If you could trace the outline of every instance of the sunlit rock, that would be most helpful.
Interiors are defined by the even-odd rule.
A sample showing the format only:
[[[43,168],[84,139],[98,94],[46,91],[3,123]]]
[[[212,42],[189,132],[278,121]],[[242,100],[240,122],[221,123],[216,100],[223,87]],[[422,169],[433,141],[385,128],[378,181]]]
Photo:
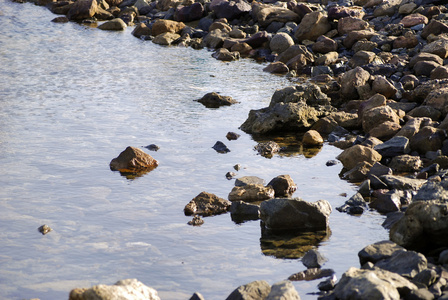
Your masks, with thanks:
[[[274,189],[275,193],[275,197],[288,197],[292,195],[297,189],[297,185],[294,182],[290,175],[279,175],[271,180],[268,184],[268,186],[270,186]]]
[[[197,100],[196,101],[202,104],[208,108],[217,108],[221,106],[230,106],[230,105],[238,103],[238,102],[231,97],[229,96],[222,96],[215,92],[211,92],[206,94],[201,98]]]
[[[152,170],[158,166],[158,161],[148,154],[137,148],[128,146],[118,157],[113,159],[110,163],[110,169],[113,171],[119,171],[124,174],[132,174],[139,175],[143,174]]]
[[[214,215],[225,213],[230,209],[231,202],[225,199],[219,197],[213,194],[205,192],[201,192],[199,195],[194,198],[185,206],[184,211],[185,215],[201,215],[205,216]]]
[[[235,186],[229,194],[228,199],[231,201],[239,201],[237,200],[248,202],[252,202],[261,201],[274,198],[274,189],[270,186],[264,186],[260,184],[249,184],[244,186]]]

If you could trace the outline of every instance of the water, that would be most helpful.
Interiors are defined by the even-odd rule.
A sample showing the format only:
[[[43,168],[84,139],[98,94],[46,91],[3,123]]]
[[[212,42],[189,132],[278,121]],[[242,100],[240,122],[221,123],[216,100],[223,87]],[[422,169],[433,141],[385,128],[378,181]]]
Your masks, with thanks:
[[[287,79],[262,72],[265,65],[248,60],[226,63],[214,60],[209,51],[160,46],[133,38],[130,28],[123,32],[107,32],[72,23],[58,24],[50,22],[55,16],[45,8],[0,0],[0,172],[0,299],[66,299],[71,289],[103,283],[112,284],[121,279],[136,278],[157,290],[162,299],[187,299],[195,292],[201,292],[206,299],[223,299],[237,287],[255,280],[267,280],[271,285],[305,269],[299,259],[283,259],[263,254],[260,241],[261,233],[259,220],[235,224],[229,214],[206,218],[201,228],[186,225],[191,218],[183,215],[183,207],[203,190],[226,198],[235,182],[226,180],[225,175],[238,162],[243,168],[237,176],[258,176],[268,181],[277,175],[290,174],[299,187],[294,195],[310,201],[327,199],[334,208],[347,200],[340,193],[354,194],[356,187],[338,178],[341,166],[326,167],[324,163],[341,153],[339,149],[326,145],[314,156],[296,152],[267,159],[256,154],[253,147],[258,143],[238,128],[247,117],[249,110],[267,106],[274,91],[292,84]],[[387,238],[387,232],[380,226],[384,217],[372,211],[356,218],[334,210],[330,218],[331,236],[318,245],[319,251],[329,259],[324,268],[334,268],[338,277],[351,266],[359,266],[357,252],[368,244]],[[131,181],[109,169],[109,162],[128,146],[139,147],[153,143],[162,147],[158,152],[149,153],[159,161],[158,169]],[[208,109],[194,101],[212,90],[233,97],[240,104],[216,109]],[[302,299],[314,299],[318,281],[294,283]],[[218,154],[211,148],[220,139],[232,150],[229,154]],[[226,141],[225,136],[229,130],[242,134],[238,141]],[[54,230],[43,237],[36,229],[44,223]]]

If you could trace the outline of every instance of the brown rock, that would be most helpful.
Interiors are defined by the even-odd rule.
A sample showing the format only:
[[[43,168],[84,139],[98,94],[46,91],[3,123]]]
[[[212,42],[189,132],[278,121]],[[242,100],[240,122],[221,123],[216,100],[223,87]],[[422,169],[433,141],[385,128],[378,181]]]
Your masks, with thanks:
[[[163,45],[167,46],[172,44],[175,41],[181,37],[180,35],[175,33],[170,32],[166,32],[156,36],[152,41],[154,43],[159,45]]]
[[[323,139],[319,132],[315,130],[308,130],[304,135],[302,139],[302,143],[306,146],[319,146],[323,144]]]
[[[412,32],[411,34],[407,34],[404,36],[400,36],[393,41],[393,49],[404,48],[412,48],[418,45],[418,43],[419,43],[417,38]]]
[[[119,156],[113,159],[110,163],[110,169],[114,171],[127,172],[132,173],[147,170],[152,170],[158,166],[158,162],[148,154],[137,148],[131,147],[127,147]]]
[[[362,102],[359,106],[358,111],[358,117],[360,122],[362,122],[362,120],[364,112],[376,107],[385,106],[386,104],[386,100],[387,100],[385,96],[380,94],[375,94],[367,100],[363,101]]]
[[[445,33],[448,33],[448,25],[444,23],[434,19],[432,19],[427,26],[424,27],[421,33],[421,37],[425,39],[427,39],[427,38],[430,34],[437,35]]]
[[[348,32],[347,37],[344,39],[343,43],[345,47],[349,49],[358,41],[362,39],[370,40],[372,37],[378,35],[377,33],[376,33],[372,30],[357,30],[359,31],[354,31]]]
[[[214,30],[218,29],[224,32],[231,32],[232,28],[226,23],[218,21],[212,23],[209,28],[208,31],[210,32]]]
[[[439,39],[428,44],[423,47],[422,52],[425,52],[435,54],[439,56],[443,59],[447,58],[448,56],[448,39],[442,38]]]
[[[394,136],[394,135],[400,131],[401,127],[400,125],[394,122],[388,121],[386,121],[376,126],[368,132],[370,136],[375,137],[379,139],[384,141],[388,140]]]
[[[340,35],[343,35],[351,31],[364,30],[369,28],[369,23],[361,19],[353,17],[344,17],[346,18],[341,18],[338,23],[338,31]]]
[[[310,40],[315,41],[319,36],[323,35],[328,32],[331,28],[330,24],[327,17],[319,11],[316,11],[306,14],[300,23],[295,33],[296,39],[300,41],[306,40]]]
[[[355,53],[361,51],[371,51],[378,47],[378,44],[374,42],[368,41],[364,39],[363,40],[357,41],[352,47],[352,49]]]
[[[237,201],[252,202],[261,201],[274,198],[275,193],[274,188],[268,185],[266,187],[261,184],[250,184],[243,186],[235,186],[229,194],[227,198],[231,201]]]
[[[159,19],[153,24],[152,29],[152,34],[153,36],[157,36],[160,34],[168,32],[173,33],[178,33],[182,31],[185,27],[185,24],[181,22],[172,21],[172,20]]]
[[[294,41],[290,35],[284,32],[280,32],[280,33],[275,34],[270,41],[269,45],[271,50],[272,51],[276,53],[281,53],[283,52],[293,45],[294,45]]]
[[[364,181],[367,177],[367,175],[372,167],[373,166],[369,163],[364,161],[363,162],[359,162],[355,167],[348,171],[343,174],[343,178],[351,182],[360,182]]]
[[[225,213],[230,209],[231,203],[230,201],[226,200],[215,195],[210,193],[205,192],[201,192],[199,195],[194,198],[185,206],[184,211],[185,215],[201,215],[205,216],[218,214]]]
[[[376,76],[372,83],[372,91],[376,93],[384,95],[387,98],[393,98],[398,90],[383,76]]]
[[[440,66],[437,62],[429,61],[420,61],[416,63],[413,68],[414,71],[416,76],[425,76],[429,77],[432,71],[439,66]]]
[[[337,158],[337,159],[341,161],[344,167],[349,170],[353,169],[359,162],[367,162],[372,165],[376,162],[380,161],[382,157],[378,152],[371,148],[360,145],[355,145],[343,151]]]
[[[278,74],[285,74],[289,72],[289,69],[287,65],[281,62],[275,62],[271,63],[266,67],[262,70],[269,73]]]
[[[215,92],[205,94],[201,99],[196,100],[205,106],[209,108],[217,108],[221,106],[227,106],[238,103],[239,102],[235,101],[232,97],[228,96],[222,96]]]
[[[448,67],[444,66],[439,66],[437,67],[431,71],[430,76],[431,79],[443,79],[448,78]]]
[[[212,54],[212,55],[215,59],[223,61],[231,61],[238,60],[240,57],[240,53],[238,52],[231,52],[227,49],[225,48],[221,48]]]
[[[261,4],[257,3],[252,6],[252,10],[255,14],[259,23],[262,27],[266,27],[275,21],[284,23],[289,22],[296,22],[296,23],[300,22],[300,16],[296,13],[288,9],[280,7],[276,7],[269,5]]]
[[[401,155],[393,157],[389,165],[390,169],[391,168],[396,172],[415,172],[422,168],[423,164],[423,163],[419,156],[413,156],[405,154],[406,155]]]
[[[424,117],[432,119],[433,121],[437,121],[439,120],[441,116],[441,112],[437,109],[430,106],[422,105],[412,109],[409,113],[408,111],[407,115],[415,118],[420,118]]]
[[[430,106],[442,112],[443,115],[446,115],[448,112],[448,87],[443,87],[441,88],[435,89],[428,94],[424,101],[424,105]]]
[[[312,45],[312,48],[313,52],[324,53],[328,53],[333,51],[337,51],[338,47],[338,46],[337,42],[323,35],[319,37],[318,37],[316,41],[317,42]]]
[[[303,54],[305,57],[309,62],[313,62],[314,58],[313,54],[309,52],[307,48],[303,45],[293,45],[283,52],[278,56],[277,60],[286,64],[287,62],[295,57],[300,54]]]
[[[80,21],[84,19],[90,18],[94,16],[98,8],[96,0],[79,0],[75,2],[74,2],[67,14],[68,19],[76,21]]]
[[[289,197],[297,190],[297,186],[294,182],[290,175],[279,175],[271,180],[268,184],[267,186],[269,186],[273,188],[275,192],[275,197]]]
[[[418,13],[414,13],[416,14],[411,14],[404,17],[403,18],[399,23],[399,24],[403,24],[406,28],[415,26],[421,24],[428,24],[428,18],[425,16]]]
[[[289,69],[290,70],[300,71],[304,68],[309,64],[309,61],[304,54],[300,54],[290,59],[286,64],[286,65]]]
[[[328,66],[333,64],[337,61],[339,56],[338,52],[334,51],[330,52],[318,57],[315,62],[315,65],[323,65]]]
[[[139,23],[134,29],[132,32],[132,35],[138,38],[142,38],[149,37],[151,34],[151,29],[146,26],[145,23]]]
[[[419,154],[424,154],[429,151],[436,151],[442,148],[442,143],[446,138],[446,134],[444,130],[436,128],[429,126],[425,126],[419,130],[419,132],[414,135],[410,140],[410,146],[412,150],[421,153]]]
[[[351,68],[353,68],[363,66],[371,63],[375,60],[377,56],[374,52],[366,51],[357,51],[349,61],[348,63]]]
[[[126,29],[127,26],[125,22],[120,18],[115,18],[115,19],[108,21],[98,26],[98,29],[104,30],[117,31],[121,31],[125,29]]]
[[[406,123],[396,135],[397,136],[403,136],[409,138],[407,139],[411,139],[419,130],[423,119],[421,118],[413,118],[409,120]]]
[[[365,133],[370,132],[370,130],[382,123],[388,121],[390,121],[394,123],[399,124],[399,117],[391,107],[387,106],[379,106],[381,107],[376,107],[366,111],[364,111],[362,119],[362,126]]]
[[[349,6],[351,7],[343,6],[333,6],[328,9],[328,18],[331,20],[338,20],[345,17],[352,17],[356,18],[363,19],[365,13],[363,8],[359,6]]]
[[[251,46],[244,42],[240,43],[237,43],[230,48],[231,52],[239,52],[241,56],[242,57],[246,57],[250,55],[250,53],[253,49]]]
[[[414,56],[409,62],[409,67],[412,68],[416,65],[415,64],[421,61],[428,61],[437,63],[438,65],[442,65],[443,63],[443,59],[438,56],[439,55],[424,52],[420,52],[420,53]]]
[[[370,73],[366,71],[360,67],[357,67],[353,69],[344,73],[342,77],[340,82],[341,86],[341,94],[345,99],[350,100],[355,99],[359,99],[360,95],[360,90],[366,86],[370,89],[370,86],[368,82],[370,78]]]

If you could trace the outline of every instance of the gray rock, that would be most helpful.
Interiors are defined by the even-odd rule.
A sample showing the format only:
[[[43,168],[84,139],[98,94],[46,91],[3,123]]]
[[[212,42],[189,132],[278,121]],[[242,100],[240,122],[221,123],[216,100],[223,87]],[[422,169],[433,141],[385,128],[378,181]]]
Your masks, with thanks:
[[[219,18],[225,18],[228,20],[232,20],[250,12],[252,8],[250,4],[243,0],[238,0],[234,1],[222,1],[216,2],[220,4],[212,6],[211,5],[212,10],[216,13],[218,19]]]
[[[319,283],[318,286],[317,286],[320,291],[324,291],[324,292],[333,290],[335,286],[337,278],[336,279],[336,275],[334,275]]]
[[[335,273],[334,270],[330,269],[312,268],[294,274],[288,277],[289,280],[294,281],[309,281],[319,279],[324,277],[328,277],[332,276],[333,277]]]
[[[270,294],[271,288],[269,284],[263,280],[255,281],[239,287],[232,292],[226,299],[227,300],[260,299],[264,299]]]
[[[238,102],[231,97],[229,96],[222,96],[215,92],[210,92],[212,93],[208,93],[201,98],[197,100],[195,100],[199,102],[208,108],[217,108],[221,106],[227,106],[238,103]]]
[[[392,256],[386,259],[378,261],[375,266],[388,271],[396,273],[407,278],[412,278],[418,274],[418,273],[427,268],[427,260],[423,254],[412,251],[401,250],[393,253]]]
[[[233,201],[231,205],[230,210],[232,217],[232,219],[237,218],[235,219],[254,220],[259,219],[260,211],[259,206],[257,205],[246,203],[242,201]]]
[[[388,175],[392,175],[393,173],[392,169],[378,162],[375,162],[370,170],[368,174],[369,176],[373,175],[379,177],[377,176]]]
[[[375,194],[376,198],[369,204],[370,207],[376,209],[378,212],[383,213],[387,213],[392,212],[399,211],[401,207],[400,195],[400,191],[394,190],[390,190],[390,191],[383,193],[377,193]]]
[[[407,154],[410,153],[409,140],[409,139],[403,136],[396,136],[385,142],[381,144],[374,146],[374,149],[380,154],[384,157],[392,157],[403,154]]]
[[[431,286],[434,282],[435,283],[439,276],[435,270],[431,269],[428,268],[428,269],[423,270],[416,275],[414,276],[413,281],[415,283],[419,283],[423,284],[427,287]],[[439,262],[440,264],[440,259]]]
[[[371,174],[369,176],[371,183],[371,187],[373,190],[388,189],[390,189],[389,188],[386,183],[385,183],[375,175]]]
[[[416,191],[420,189],[422,185],[426,182],[426,180],[418,179],[413,179],[399,176],[391,175],[384,175],[379,177],[390,189],[405,190],[412,190]]]
[[[413,198],[414,202],[415,201],[438,200],[437,199],[444,201],[448,201],[448,178],[444,178],[441,182],[428,181],[421,186],[417,193]]]
[[[439,264],[448,264],[448,250],[445,250],[441,252],[438,259]]]
[[[279,145],[275,142],[273,141],[269,141],[267,142],[262,142],[256,145],[254,148],[260,155],[267,157],[272,157],[273,154],[278,153],[281,149]]]
[[[330,98],[324,93],[321,90],[317,85],[310,83],[306,83],[294,86],[291,86],[281,89],[275,91],[271,98],[270,105],[268,106],[272,107],[279,103],[305,103],[311,106],[326,105],[330,105]]]
[[[332,210],[329,202],[325,200],[321,200],[311,203],[298,198],[287,199],[281,198],[277,198],[262,202],[260,206],[260,216],[266,228],[274,230],[285,230],[289,229],[296,230],[323,230],[327,229],[329,220],[328,219]]]
[[[275,34],[272,38],[269,45],[272,52],[281,53],[287,49],[291,46],[295,44],[292,38],[289,34],[282,32]]]
[[[235,186],[244,186],[250,184],[259,184],[263,185],[265,184],[265,180],[261,178],[254,176],[246,176],[236,179],[235,184]]]
[[[324,256],[320,254],[320,252],[315,249],[312,249],[305,254],[301,260],[305,267],[310,268],[321,268],[323,265],[327,260]]]
[[[268,184],[268,186],[272,186],[275,192],[275,197],[289,197],[297,190],[297,186],[289,175],[279,175],[271,180]]]
[[[422,168],[423,164],[423,163],[419,156],[413,156],[406,154],[402,155],[400,155],[393,157],[389,165],[389,167],[393,169],[396,172],[415,172]]]
[[[223,142],[219,141],[218,140],[212,148],[218,152],[218,153],[222,153],[222,154],[230,152],[230,150]]]
[[[379,261],[389,258],[396,252],[405,250],[404,248],[389,240],[384,240],[367,246],[357,253],[359,258],[361,266],[368,262],[375,264]]]
[[[202,296],[203,295],[197,292],[195,292],[189,300],[204,300],[206,299]]]
[[[300,300],[300,297],[297,291],[293,285],[290,281],[282,281],[277,283],[276,283],[271,286],[271,290],[269,294],[265,299],[268,300],[279,300],[283,299],[294,300]]]
[[[347,212],[350,214],[358,214],[357,211],[363,212],[363,210],[367,208],[367,203],[359,192],[354,195],[341,206],[336,208],[338,211],[343,212]],[[354,211],[353,208],[358,208]]]

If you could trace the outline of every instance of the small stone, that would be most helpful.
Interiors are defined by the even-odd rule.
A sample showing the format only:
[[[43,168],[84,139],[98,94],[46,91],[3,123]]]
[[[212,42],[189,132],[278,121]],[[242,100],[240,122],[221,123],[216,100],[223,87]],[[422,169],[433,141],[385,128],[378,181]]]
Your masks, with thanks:
[[[237,175],[236,173],[232,172],[227,172],[226,175],[225,175],[228,180],[230,180]]]
[[[323,139],[319,132],[318,132],[315,130],[310,130],[306,132],[303,137],[302,142],[305,146],[319,146],[323,144]]]
[[[154,144],[151,144],[143,147],[151,151],[157,151],[161,148],[160,147]]]
[[[234,132],[229,132],[226,134],[226,138],[229,140],[237,140],[240,136],[240,135]]]
[[[233,168],[237,171],[241,170],[241,165],[240,164],[236,164],[236,166],[235,164]]]
[[[195,226],[199,226],[203,224],[204,224],[204,220],[199,216],[197,215],[195,216],[194,216],[192,220],[187,223],[189,225]]]
[[[256,147],[255,145],[255,150],[257,150],[260,155],[267,157],[272,157],[273,154],[278,152],[280,151],[280,147],[276,142],[272,141],[269,141],[264,143],[259,143]]]
[[[259,184],[263,185],[265,184],[265,180],[261,178],[254,176],[246,176],[236,179],[235,184],[235,186],[243,186],[251,184]]]
[[[47,225],[43,225],[39,227],[38,230],[41,234],[42,232],[42,235],[45,235],[51,231],[53,230]]]
[[[219,153],[225,154],[226,153],[230,152],[230,149],[223,143],[219,141],[218,140],[212,148],[218,152]]]
[[[305,254],[302,259],[302,262],[306,268],[321,268],[323,264],[328,260],[317,251],[318,250],[312,249]]]

